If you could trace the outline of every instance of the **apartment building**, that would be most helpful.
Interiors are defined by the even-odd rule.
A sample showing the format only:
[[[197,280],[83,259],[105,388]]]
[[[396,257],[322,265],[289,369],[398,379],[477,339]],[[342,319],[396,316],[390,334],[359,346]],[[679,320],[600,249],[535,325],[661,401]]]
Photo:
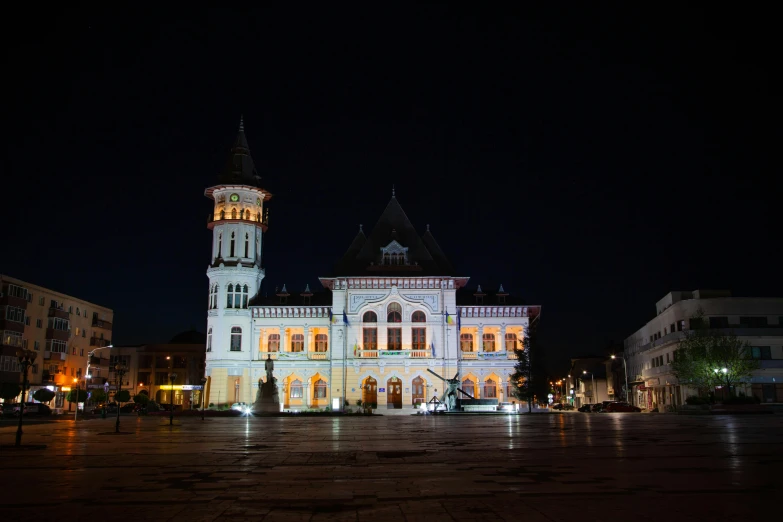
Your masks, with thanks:
[[[68,409],[75,406],[65,402],[65,397],[77,378],[85,373],[90,351],[111,345],[113,311],[105,307],[5,275],[0,274],[0,306],[2,310],[0,325],[3,335],[0,356],[0,382],[22,382],[16,352],[20,348],[37,351],[38,355],[28,374],[30,385],[30,395],[39,388],[48,388],[56,393],[52,407]]]

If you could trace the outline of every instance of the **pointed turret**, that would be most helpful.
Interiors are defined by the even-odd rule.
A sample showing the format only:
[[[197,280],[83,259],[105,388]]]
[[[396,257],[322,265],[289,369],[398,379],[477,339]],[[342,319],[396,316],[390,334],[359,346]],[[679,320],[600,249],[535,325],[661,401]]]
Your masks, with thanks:
[[[227,163],[220,175],[219,180],[222,183],[227,183],[248,185],[255,186],[259,185],[260,177],[256,171],[253,159],[250,154],[249,148],[244,129],[243,117],[241,117],[237,136],[233,146]]]

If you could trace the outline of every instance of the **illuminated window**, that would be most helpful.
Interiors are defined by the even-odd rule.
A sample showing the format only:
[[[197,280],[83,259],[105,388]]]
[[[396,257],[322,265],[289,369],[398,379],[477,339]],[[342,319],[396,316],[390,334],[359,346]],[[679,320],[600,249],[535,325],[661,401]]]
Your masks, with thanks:
[[[315,352],[326,352],[328,349],[328,342],[326,334],[316,334],[315,339]]]
[[[242,331],[241,327],[232,327],[231,330],[230,351],[241,351]]]
[[[304,334],[293,334],[291,337],[291,352],[302,352],[304,349]]]
[[[401,315],[402,309],[400,304],[396,303],[389,303],[387,310],[387,322],[394,323],[401,323]]]
[[[496,383],[492,379],[488,379],[484,384],[483,397],[481,398],[497,398],[497,390]]]
[[[303,395],[302,388],[302,384],[300,380],[294,380],[291,384],[289,390],[289,397],[293,399],[297,398],[301,399]]]
[[[483,352],[495,352],[495,335],[492,333],[484,333],[483,336]]]
[[[314,399],[327,398],[327,387],[325,381],[321,379],[315,382],[314,391]]]
[[[463,352],[471,352],[473,348],[473,335],[470,333],[462,333],[460,336],[460,350]]]
[[[269,335],[268,342],[268,352],[278,352],[280,344],[280,335],[275,333]]]
[[[513,351],[517,349],[517,345],[518,339],[515,333],[505,333],[505,347],[506,351]]]
[[[475,394],[475,385],[473,381],[469,379],[465,379],[462,383],[461,389],[465,392],[469,394],[470,396],[474,396]]]

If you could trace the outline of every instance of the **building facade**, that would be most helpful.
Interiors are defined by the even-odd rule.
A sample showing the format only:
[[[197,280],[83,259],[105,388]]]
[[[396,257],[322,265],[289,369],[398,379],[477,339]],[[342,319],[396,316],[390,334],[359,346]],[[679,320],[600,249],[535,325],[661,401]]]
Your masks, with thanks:
[[[2,286],[0,304],[3,308],[2,319],[3,342],[0,363],[0,382],[21,382],[21,377],[15,354],[17,349],[24,348],[36,351],[38,355],[28,374],[30,385],[30,398],[37,389],[44,387],[56,392],[53,407],[67,409],[74,406],[64,400],[78,376],[84,377],[90,351],[111,345],[113,314],[111,309],[4,275],[0,275]]]
[[[208,402],[216,404],[239,402],[254,403],[259,383],[265,378],[265,360],[272,359],[281,408],[289,410],[330,407],[338,410],[361,401],[381,408],[411,409],[444,392],[444,382],[430,372],[449,379],[458,374],[462,388],[473,397],[510,402],[509,379],[515,360],[513,349],[521,345],[524,328],[540,313],[540,307],[524,305],[499,288],[497,292],[465,291],[468,278],[455,272],[428,227],[420,236],[393,195],[369,236],[361,228],[331,276],[319,278],[322,288],[314,292],[307,286],[292,294],[284,285],[268,297],[258,293],[265,274],[262,264],[263,233],[267,230],[268,216],[265,205],[272,195],[261,187],[241,123],[239,133],[218,185],[207,189],[205,195],[214,200],[214,211],[207,224],[213,235],[211,260],[207,272],[209,283],[206,366]]]
[[[750,356],[760,359],[760,369],[754,372],[749,386],[735,391],[755,395],[764,403],[783,402],[783,299],[771,298],[732,297],[729,291],[696,290],[691,292],[683,291],[670,292],[656,304],[657,316],[624,341],[624,350],[627,360],[628,374],[635,406],[649,409],[675,407],[684,403],[687,396],[696,395],[698,391],[679,383],[671,371],[671,363],[681,340],[697,326],[693,321],[706,321],[709,328],[728,333],[732,332],[752,346]],[[703,319],[696,318],[699,313],[703,313]]]

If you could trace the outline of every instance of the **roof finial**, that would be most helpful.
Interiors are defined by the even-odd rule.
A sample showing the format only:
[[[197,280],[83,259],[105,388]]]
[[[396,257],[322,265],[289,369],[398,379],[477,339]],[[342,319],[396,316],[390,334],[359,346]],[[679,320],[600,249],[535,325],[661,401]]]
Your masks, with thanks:
[[[243,132],[244,131],[243,116],[242,114],[240,117],[239,131]]]
[[[363,225],[361,224],[359,224],[359,232],[362,233],[363,233]]]
[[[426,231],[429,232],[430,230],[430,224],[427,224],[426,227]]]
[[[393,183],[392,192],[392,197],[396,197],[395,185]]]

